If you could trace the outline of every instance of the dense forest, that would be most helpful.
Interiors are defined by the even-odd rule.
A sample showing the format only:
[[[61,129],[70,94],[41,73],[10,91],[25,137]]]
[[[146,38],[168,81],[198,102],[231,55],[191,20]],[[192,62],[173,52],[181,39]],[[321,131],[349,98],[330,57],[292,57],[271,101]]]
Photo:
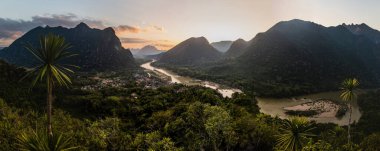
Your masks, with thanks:
[[[69,89],[64,87],[56,89],[53,114],[53,128],[54,136],[60,136],[67,146],[74,147],[73,150],[283,150],[279,139],[290,132],[303,130],[286,126],[292,124],[302,123],[302,119],[282,119],[261,114],[253,96],[248,93],[244,94],[234,94],[232,98],[224,98],[215,90],[198,86],[187,86],[175,84],[167,85],[162,81],[154,87],[145,87],[151,84],[149,78],[153,81],[161,81],[155,77],[150,77],[140,69],[100,73],[77,73],[73,78],[73,83]],[[18,81],[24,71],[2,62],[0,67],[1,73],[0,126],[0,145],[2,150],[17,150],[25,139],[42,141],[46,132],[46,101],[45,86],[41,83],[31,90],[29,81]],[[319,124],[312,122],[306,122],[310,135],[300,138],[300,150],[379,150],[378,143],[380,143],[380,129],[377,122],[380,118],[378,111],[380,90],[358,96],[363,116],[357,124],[353,124],[352,145],[347,144],[347,134],[346,127],[332,124]],[[113,85],[112,81],[118,80],[119,85]],[[145,82],[138,82],[142,77]],[[111,85],[103,82],[110,81]],[[34,136],[41,139],[33,139]]]

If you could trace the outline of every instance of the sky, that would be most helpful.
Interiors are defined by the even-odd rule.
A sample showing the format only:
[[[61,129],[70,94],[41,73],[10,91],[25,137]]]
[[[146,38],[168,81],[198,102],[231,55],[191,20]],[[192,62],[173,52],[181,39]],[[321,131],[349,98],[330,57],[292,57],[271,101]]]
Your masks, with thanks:
[[[300,19],[310,21],[327,26],[335,26],[344,23],[348,24],[353,23],[357,24],[364,23],[376,29],[380,29],[380,15],[380,0],[1,0],[0,7],[0,47],[7,46],[15,40],[34,27],[47,25],[52,26],[58,26],[73,27],[80,22],[84,22],[93,28],[98,28],[113,27],[125,48],[140,48],[146,45],[153,45],[163,50],[167,50],[179,43],[191,37],[197,37],[204,36],[211,42],[215,42],[225,40],[234,40],[241,38],[248,40],[252,39],[257,33],[266,31],[277,22],[295,19]]]

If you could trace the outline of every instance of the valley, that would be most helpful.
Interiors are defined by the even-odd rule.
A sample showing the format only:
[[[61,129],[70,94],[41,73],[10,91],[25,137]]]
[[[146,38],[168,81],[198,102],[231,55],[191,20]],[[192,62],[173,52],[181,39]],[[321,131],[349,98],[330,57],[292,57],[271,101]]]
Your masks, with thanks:
[[[172,72],[161,68],[155,67],[154,68],[151,64],[156,61],[155,60],[148,62],[141,65],[142,68],[149,70],[153,72],[158,72],[165,75],[170,77],[170,81],[171,83],[175,83],[187,85],[191,86],[193,85],[197,85],[209,88],[216,90],[220,93],[225,97],[227,97],[231,98],[233,93],[242,93],[242,91],[238,89],[229,88],[225,86],[212,82],[208,81],[204,81],[196,79],[189,77],[180,76]]]
[[[324,99],[338,101],[339,103],[340,99],[339,96],[341,92],[337,91],[335,92],[326,92],[311,94],[304,95],[292,97],[279,98],[257,97],[257,104],[260,109],[260,112],[270,115],[273,117],[277,116],[284,119],[291,117],[284,112],[288,111],[284,109],[294,106],[303,104],[318,99]],[[242,91],[238,89],[231,88],[227,89],[226,86],[222,86],[219,84],[207,81],[195,79],[194,78],[181,76],[171,71],[163,69],[164,68],[155,67],[151,65],[155,60],[142,64],[141,67],[149,71],[153,72],[157,72],[163,74],[163,76],[170,76],[170,83],[175,83],[187,85],[198,85],[216,90],[220,93],[225,97],[232,97],[232,93],[242,93]],[[348,116],[348,112],[344,112],[346,113],[341,117],[336,117],[335,115],[336,113],[326,116],[321,116],[309,117],[310,120],[314,120],[318,123],[334,123],[340,125],[347,125]],[[359,110],[359,107],[355,101],[353,104],[353,122],[358,122],[360,118],[361,114]],[[330,105],[326,105],[325,109],[329,109]]]
[[[78,17],[73,14],[63,15],[32,16],[30,20],[0,19],[0,150],[13,151],[21,150],[30,151],[72,150],[77,151],[188,151],[235,151],[375,151],[380,150],[380,100],[380,31],[365,24],[324,24],[300,19],[274,20],[263,28],[256,28],[265,23],[262,18],[247,30],[235,23],[236,15],[228,23],[214,24],[227,18],[208,17],[207,24],[200,25],[188,18],[198,11],[183,9],[172,16],[159,19],[163,26],[170,23],[178,28],[165,28],[158,24],[121,15],[109,15],[100,20]],[[173,10],[165,8],[160,4],[147,7],[160,6],[159,10],[144,17],[167,12],[171,14]],[[207,14],[211,13],[212,7],[207,6]],[[231,1],[230,8],[238,1]],[[173,19],[180,19],[177,26]],[[133,20],[123,25],[124,20]],[[187,12],[184,20],[182,11]],[[199,19],[204,15],[194,15]]]

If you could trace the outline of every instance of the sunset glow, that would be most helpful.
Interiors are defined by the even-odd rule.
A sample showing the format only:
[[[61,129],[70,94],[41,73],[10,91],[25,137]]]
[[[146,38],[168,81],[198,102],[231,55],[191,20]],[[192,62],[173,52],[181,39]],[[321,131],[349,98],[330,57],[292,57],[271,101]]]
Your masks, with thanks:
[[[29,0],[20,0],[16,2],[12,0],[3,0],[0,9],[2,15],[0,19],[0,26],[8,26],[0,31],[0,46],[4,47],[8,45],[19,36],[34,27],[47,25],[72,27],[82,21],[94,28],[98,28],[113,27],[126,48],[140,48],[147,44],[154,45],[161,49],[168,50],[176,44],[190,37],[197,37],[204,36],[211,42],[226,40],[234,40],[241,38],[248,40],[252,39],[257,33],[265,31],[277,22],[296,18],[316,22],[326,26],[334,26],[344,23],[366,23],[372,27],[376,28],[380,28],[380,24],[375,15],[380,13],[379,9],[375,7],[380,5],[378,1],[368,1],[364,4],[358,4],[360,1],[350,0],[338,0],[334,1],[326,0],[292,0],[291,3],[286,0],[238,0],[234,1],[226,0],[167,0],[163,1],[151,0],[138,1],[130,0],[114,0],[110,1],[96,0],[76,0],[54,1],[36,0],[34,4],[25,5]],[[29,9],[29,5],[33,5],[33,9]],[[44,3],[44,5],[37,5],[40,3]],[[18,9],[14,9],[17,5]]]

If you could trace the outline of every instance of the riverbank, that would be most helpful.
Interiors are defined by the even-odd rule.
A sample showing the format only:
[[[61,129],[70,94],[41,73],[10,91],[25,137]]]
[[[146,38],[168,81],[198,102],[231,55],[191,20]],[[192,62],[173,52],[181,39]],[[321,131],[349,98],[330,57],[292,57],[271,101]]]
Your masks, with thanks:
[[[310,100],[316,100],[321,98],[325,98],[328,100],[340,101],[340,96],[339,98],[340,90],[335,92],[328,92],[305,95],[289,98],[265,98],[257,97],[258,106],[260,107],[260,112],[273,116],[277,116],[281,118],[286,118],[290,116],[286,114],[286,110],[284,108],[297,106],[306,103],[310,102]],[[220,93],[225,97],[231,97],[234,92],[242,93],[242,91],[238,89],[225,88],[225,86],[221,85],[211,82],[183,76],[177,74],[168,70],[162,68],[154,67],[151,65],[154,61],[145,63],[140,66],[149,71],[154,71],[159,72],[165,75],[170,77],[172,83],[180,83],[186,85],[199,85],[217,90]],[[309,117],[310,120],[314,120],[319,123],[334,123],[340,125],[348,125],[348,114],[346,113],[339,118],[335,116],[337,111],[330,106],[322,113],[315,112],[312,116]],[[361,116],[357,103],[353,102],[352,122],[358,122]],[[298,98],[304,98],[302,99],[296,99]]]
[[[161,68],[155,67],[151,65],[155,60],[148,62],[141,65],[140,67],[144,68],[146,70],[155,72],[159,72],[159,73],[164,75],[170,77],[170,82],[173,83],[178,83],[186,85],[198,85],[210,88],[216,90],[224,96],[222,97],[227,97],[231,98],[234,93],[242,93],[242,91],[238,89],[229,88],[229,87],[212,82],[208,81],[204,81],[202,80],[196,79],[189,77],[180,76],[177,74],[168,70]]]
[[[318,99],[316,100],[308,100],[308,102],[293,106],[288,107],[284,107],[285,113],[289,115],[294,115],[311,117],[316,118],[330,118],[342,116],[346,113],[342,113],[339,111],[347,111],[347,105],[343,104],[344,103],[339,103],[326,99]]]
[[[260,107],[260,112],[270,115],[274,117],[276,116],[283,119],[287,118],[291,115],[287,115],[285,109],[299,109],[302,105],[302,109],[306,109],[310,106],[306,105],[313,100],[318,100],[325,97],[325,100],[330,100],[334,102],[342,101],[339,96],[342,91],[334,91],[332,92],[327,92],[305,95],[289,98],[267,98],[257,97],[258,106]],[[330,105],[325,104],[327,108],[324,113],[319,115],[317,113],[309,117],[308,118],[317,122],[318,123],[334,123],[340,125],[347,125],[349,116],[347,112],[340,117],[336,117],[336,110],[332,107],[328,106]],[[361,116],[361,111],[360,113],[359,106],[355,100],[352,104],[352,122],[358,122]]]

